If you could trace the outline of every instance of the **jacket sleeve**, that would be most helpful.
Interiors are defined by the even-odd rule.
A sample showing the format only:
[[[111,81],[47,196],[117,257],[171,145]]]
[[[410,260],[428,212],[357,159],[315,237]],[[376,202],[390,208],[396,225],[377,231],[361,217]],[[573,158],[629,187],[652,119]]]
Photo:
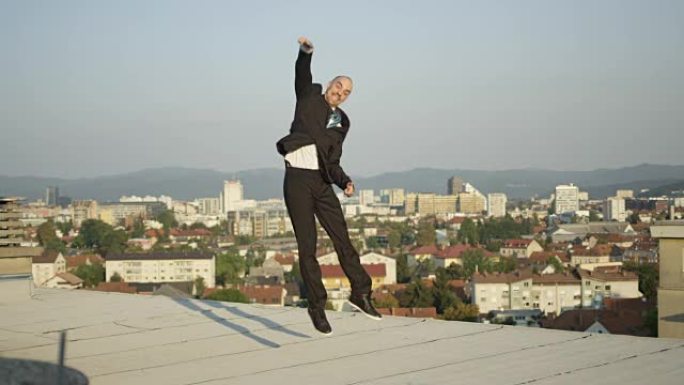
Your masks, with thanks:
[[[342,140],[336,145],[334,146],[329,156],[329,162],[328,166],[330,175],[334,182],[339,188],[344,190],[346,186],[351,180],[349,176],[345,173],[340,163],[342,152]]]
[[[310,93],[313,85],[312,82],[311,66],[312,52],[307,53],[302,49],[300,49],[295,66],[295,92],[297,100]]]

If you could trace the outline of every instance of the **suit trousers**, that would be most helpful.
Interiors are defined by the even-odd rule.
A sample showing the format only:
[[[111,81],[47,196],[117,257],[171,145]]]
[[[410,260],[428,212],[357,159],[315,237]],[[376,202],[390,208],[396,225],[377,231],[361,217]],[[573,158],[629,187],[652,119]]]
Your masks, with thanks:
[[[292,222],[298,246],[300,271],[306,288],[309,307],[316,309],[323,309],[327,301],[327,294],[322,281],[321,269],[316,258],[317,234],[315,216],[331,239],[342,269],[350,282],[353,294],[367,294],[371,292],[371,278],[361,265],[359,255],[353,246],[349,237],[346,223],[339,200],[335,194],[331,185],[325,182],[319,170],[301,169],[287,166],[284,179],[284,196],[289,216]]]

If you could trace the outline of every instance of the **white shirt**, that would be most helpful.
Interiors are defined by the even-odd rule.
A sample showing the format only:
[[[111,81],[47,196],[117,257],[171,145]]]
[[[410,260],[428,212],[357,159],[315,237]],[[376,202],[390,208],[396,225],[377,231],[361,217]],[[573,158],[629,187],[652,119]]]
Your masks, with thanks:
[[[291,167],[305,169],[315,170],[319,169],[318,164],[317,149],[315,143],[310,145],[304,146],[296,150],[285,155],[285,159]],[[328,123],[327,128],[336,127],[334,126],[340,127],[341,123],[333,124],[332,116]],[[335,111],[334,106],[331,110]]]

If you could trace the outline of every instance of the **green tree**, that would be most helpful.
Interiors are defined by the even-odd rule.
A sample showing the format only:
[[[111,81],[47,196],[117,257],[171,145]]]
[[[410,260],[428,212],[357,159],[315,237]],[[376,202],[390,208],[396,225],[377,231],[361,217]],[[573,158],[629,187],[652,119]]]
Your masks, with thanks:
[[[465,250],[461,255],[463,262],[464,277],[468,278],[472,276],[476,269],[480,272],[489,272],[491,273],[494,269],[491,259],[486,257],[482,251],[478,249],[473,249],[469,250]]]
[[[419,307],[421,308],[433,306],[433,299],[432,290],[428,287],[419,279],[414,279],[407,287],[400,299],[400,304],[404,307]]]
[[[380,244],[377,237],[373,236],[367,238],[366,243],[368,249],[375,249],[380,248]]]
[[[659,282],[659,269],[657,264],[648,263],[640,264],[633,262],[625,262],[622,267],[627,271],[631,271],[637,274],[639,282],[639,291],[649,300],[654,300],[657,295],[657,290]]]
[[[443,317],[446,320],[452,321],[456,321],[477,322],[479,315],[479,309],[477,305],[471,304],[466,304],[462,302],[458,302],[456,305],[445,310]]]
[[[73,228],[73,223],[70,219],[69,221],[61,222],[55,222],[55,225],[57,229],[61,231],[63,235],[67,235]]]
[[[216,282],[221,285],[242,283],[242,279],[241,277],[245,272],[247,267],[245,259],[240,255],[235,247],[231,247],[226,253],[219,254],[216,258]]]
[[[456,305],[459,300],[455,293],[451,289],[449,285],[449,277],[445,269],[438,269],[436,272],[436,277],[433,281],[433,286],[432,290],[433,298],[433,304],[436,308],[438,313],[442,314],[446,309]]]
[[[416,278],[427,277],[435,272],[435,265],[432,259],[424,259],[417,262],[415,267],[414,267],[412,276]]]
[[[556,273],[560,273],[564,272],[565,269],[562,263],[557,257],[553,256],[552,256],[547,259],[547,264],[553,266],[554,270]]]
[[[110,278],[110,282],[123,282],[123,278],[121,276],[118,272],[114,272]]]
[[[417,234],[416,238],[416,242],[417,246],[423,246],[434,245],[436,241],[436,236],[435,229],[432,223],[428,221],[422,221],[419,225]]]
[[[517,268],[517,260],[513,257],[505,257],[501,256],[498,262],[494,263],[493,270],[502,273],[507,273],[512,271]]]
[[[100,263],[94,263],[90,265],[84,264],[79,265],[74,272],[74,274],[83,280],[85,287],[95,287],[101,282],[105,280],[105,269]]]
[[[589,221],[591,222],[595,222],[600,221],[600,219],[598,215],[598,211],[594,210],[590,210],[589,213]]]
[[[248,297],[244,294],[238,290],[233,288],[223,289],[217,290],[205,297],[206,299],[220,301],[229,302],[246,303],[250,302]]]
[[[465,277],[464,272],[463,266],[460,265],[455,263],[452,263],[444,269],[445,273],[447,276],[449,280],[462,279]],[[441,269],[441,267],[437,269]]]
[[[474,221],[470,218],[466,218],[463,222],[458,232],[457,238],[459,242],[463,243],[467,243],[473,245],[477,244],[479,241],[479,236],[477,227]]]
[[[194,281],[195,295],[196,298],[202,298],[206,287],[204,280],[204,278],[200,276],[197,276]]]
[[[411,274],[410,270],[408,266],[407,255],[403,253],[398,255],[396,259],[396,272],[397,276],[396,278],[398,283],[405,283],[409,282],[411,278]]]
[[[145,232],[145,228],[143,223],[143,219],[141,217],[137,217],[135,221],[132,228],[131,233],[131,238],[141,238],[143,237]]]
[[[396,297],[391,294],[381,296],[379,299],[373,299],[374,306],[378,308],[394,308],[399,307],[399,301]]]
[[[394,249],[398,248],[402,245],[401,244],[402,235],[400,231],[395,229],[391,229],[393,230],[390,230],[387,237],[389,246]]]
[[[627,222],[629,222],[631,224],[636,224],[640,222],[641,220],[638,214],[638,212],[634,211],[627,217]]]
[[[64,243],[61,239],[57,237],[56,232],[56,228],[54,222],[50,218],[48,221],[40,225],[37,230],[37,237],[40,245],[44,247],[45,250],[61,252],[62,253],[66,252],[66,248]]]

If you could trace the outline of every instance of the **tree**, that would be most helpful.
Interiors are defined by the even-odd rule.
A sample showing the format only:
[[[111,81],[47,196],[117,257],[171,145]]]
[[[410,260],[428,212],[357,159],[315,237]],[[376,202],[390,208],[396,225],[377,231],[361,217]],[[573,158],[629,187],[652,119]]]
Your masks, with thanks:
[[[247,268],[245,259],[241,256],[239,254],[236,248],[232,247],[228,252],[218,255],[216,259],[216,279],[218,283],[222,285],[229,284],[236,284],[242,282],[241,276],[243,275]]]
[[[114,272],[110,278],[110,282],[123,282],[123,278],[121,276],[118,272]]]
[[[56,227],[63,235],[67,235],[73,228],[73,223],[70,219],[69,221],[61,222],[55,222]]]
[[[477,322],[479,315],[479,309],[477,305],[471,304],[466,304],[462,302],[458,302],[456,305],[445,310],[443,317],[445,320],[456,321]]]
[[[43,246],[46,250],[59,252],[63,253],[67,250],[63,241],[57,237],[56,232],[56,228],[51,218],[48,221],[40,225],[37,230],[37,234],[38,240],[41,246]]]
[[[455,263],[452,263],[444,269],[447,276],[449,280],[462,279],[465,277],[464,272],[463,266],[460,265]],[[439,267],[438,270],[440,269]]]
[[[447,309],[455,305],[459,299],[451,289],[449,285],[449,278],[445,269],[438,269],[436,272],[436,277],[433,281],[433,287],[432,291],[433,297],[433,304],[436,308],[438,313],[441,314]]]
[[[466,218],[463,222],[458,232],[457,238],[459,242],[466,243],[473,245],[479,242],[479,236],[477,228],[474,221],[470,218]]]
[[[507,273],[515,270],[517,266],[517,260],[513,257],[510,258],[501,256],[498,262],[494,263],[493,270],[502,273]]]
[[[400,231],[395,229],[391,229],[393,230],[390,230],[387,237],[388,239],[388,243],[391,248],[398,248],[402,245],[401,244],[402,235]]]
[[[122,230],[114,230],[112,226],[100,220],[90,219],[83,221],[76,244],[89,248],[96,249],[98,253],[105,256],[110,252],[120,253],[125,250],[128,235]]]
[[[416,238],[416,242],[418,246],[423,246],[434,245],[436,241],[436,236],[435,229],[432,223],[428,221],[424,221],[419,224],[418,231]]]
[[[636,212],[632,212],[627,218],[627,221],[631,224],[636,224],[640,222],[641,220],[638,214],[638,212],[634,211]]]
[[[205,297],[207,299],[212,300],[229,302],[246,303],[250,302],[248,297],[237,289],[231,288],[229,289],[223,289],[217,290]]]
[[[414,268],[412,276],[417,278],[426,277],[434,273],[435,271],[435,267],[434,263],[432,259],[424,259],[418,262]]]
[[[464,275],[467,279],[472,276],[476,269],[480,272],[490,272],[494,271],[493,266],[491,259],[485,257],[483,252],[480,250],[474,249],[464,251],[461,255],[463,262],[463,267]]]
[[[94,263],[90,265],[84,264],[79,265],[74,272],[74,276],[75,275],[82,279],[85,287],[95,287],[101,282],[105,280],[105,269],[100,263]]]
[[[639,283],[639,291],[649,300],[654,300],[657,295],[657,290],[659,282],[659,270],[657,265],[650,263],[638,264],[634,262],[625,262],[623,266],[624,270],[634,272],[638,275]]]
[[[600,221],[600,219],[598,215],[598,211],[594,210],[590,210],[589,213],[589,221],[591,222],[595,222]]]
[[[414,279],[407,287],[400,300],[401,307],[433,307],[433,299],[432,290],[425,285],[420,279]]]
[[[379,299],[373,299],[374,306],[378,308],[394,308],[399,307],[399,301],[396,297],[391,294],[381,296]]]
[[[565,270],[563,265],[560,260],[556,257],[552,256],[547,259],[547,264],[553,266],[555,274],[556,273],[561,273]]]
[[[203,295],[206,288],[205,281],[204,283],[204,278],[198,275],[194,281],[195,294],[196,298],[202,298]]]
[[[131,238],[141,238],[143,237],[145,233],[145,229],[142,218],[138,217],[135,221],[133,227],[131,231]]]
[[[398,283],[405,283],[409,282],[411,278],[411,274],[408,266],[407,255],[402,253],[402,254],[398,255],[396,259],[396,272],[397,276],[396,278]]]

